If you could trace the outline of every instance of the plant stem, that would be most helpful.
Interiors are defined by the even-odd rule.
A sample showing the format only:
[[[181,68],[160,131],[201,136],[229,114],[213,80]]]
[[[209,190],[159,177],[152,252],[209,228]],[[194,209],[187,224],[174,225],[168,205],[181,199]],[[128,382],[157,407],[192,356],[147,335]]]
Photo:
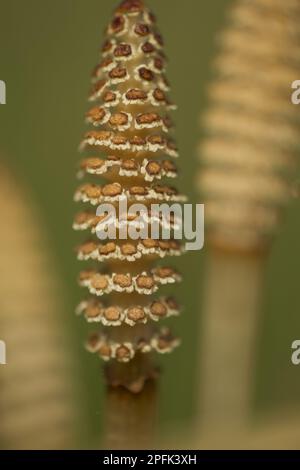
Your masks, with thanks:
[[[203,339],[201,350],[203,368],[201,385],[202,391],[199,404],[201,424],[207,427],[215,427],[228,429],[228,425],[241,428],[247,426],[250,414],[253,385],[253,370],[255,362],[255,345],[258,329],[257,321],[261,306],[265,260],[264,256],[251,256],[230,254],[212,250],[209,255],[204,304],[204,316],[202,333]]]
[[[106,416],[106,439],[104,445],[110,449],[146,449],[153,448],[154,444],[153,440],[156,417],[156,381],[148,380],[140,393],[135,394],[122,387],[108,387],[107,393]]]

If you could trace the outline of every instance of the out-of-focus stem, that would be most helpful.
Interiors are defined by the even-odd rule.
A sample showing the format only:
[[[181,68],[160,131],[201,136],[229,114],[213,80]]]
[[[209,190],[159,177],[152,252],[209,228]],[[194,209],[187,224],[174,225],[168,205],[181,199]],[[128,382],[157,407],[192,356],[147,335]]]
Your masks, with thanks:
[[[149,379],[140,393],[135,394],[122,387],[108,387],[107,393],[106,420],[106,439],[104,443],[105,447],[111,449],[146,449],[154,447],[153,437],[155,433],[156,411],[156,395],[157,382]]]
[[[253,386],[253,368],[255,357],[254,353],[256,336],[258,326],[257,321],[261,308],[262,295],[265,260],[264,256],[237,255],[211,250],[208,260],[208,270],[206,284],[204,304],[204,316],[201,334],[203,341],[201,345],[201,361],[203,366],[201,382],[201,391],[199,407],[199,424],[208,427],[228,430],[228,427],[246,427],[248,423]]]
[[[199,189],[204,196],[207,236],[213,248],[210,252],[204,305],[203,346],[203,371],[201,383],[201,420],[215,429],[222,427],[228,432],[228,426],[245,429],[249,415],[253,385],[252,379],[255,341],[257,336],[257,321],[261,308],[265,255],[281,225],[283,212],[291,197],[291,184],[295,173],[299,143],[299,116],[295,106],[291,105],[291,84],[299,72],[299,61],[297,57],[296,39],[299,35],[300,3],[293,0],[281,2],[274,0],[237,0],[229,7],[227,24],[219,36],[219,50],[214,67],[216,74],[209,86],[210,105],[203,119],[206,135],[200,147],[200,154],[203,165],[199,179]]]

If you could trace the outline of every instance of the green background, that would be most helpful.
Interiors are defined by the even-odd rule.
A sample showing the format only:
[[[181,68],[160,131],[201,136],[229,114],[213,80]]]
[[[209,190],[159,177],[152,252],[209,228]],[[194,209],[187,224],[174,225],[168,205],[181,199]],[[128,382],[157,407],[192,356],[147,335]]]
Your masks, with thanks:
[[[82,348],[85,327],[82,321],[74,317],[73,310],[81,295],[75,281],[79,268],[73,250],[77,238],[71,231],[72,218],[76,209],[72,197],[76,184],[77,146],[85,129],[83,122],[91,70],[97,62],[104,28],[116,3],[111,0],[0,0],[0,78],[7,83],[7,106],[0,106],[0,150],[9,166],[29,186],[41,212],[68,306],[65,316],[66,331],[71,337],[78,368],[78,382],[80,386],[80,405],[87,422],[88,437],[97,434],[100,426],[103,403],[102,383],[99,361],[85,353]],[[170,60],[168,74],[172,87],[172,96],[179,108],[175,116],[181,158],[180,163],[181,173],[178,185],[194,203],[198,200],[193,186],[197,167],[196,149],[201,137],[199,118],[206,105],[205,90],[211,76],[211,62],[214,55],[216,34],[223,24],[228,0],[201,1],[197,0],[148,0],[149,4],[158,17],[159,27],[165,39],[167,54]],[[300,401],[300,369],[290,364],[290,344],[300,336],[300,260],[298,248],[300,237],[299,204],[296,200],[289,209],[281,235],[276,241],[268,267],[267,289],[261,335],[258,339],[255,409],[268,411],[282,404],[292,404]],[[160,414],[164,426],[192,419],[194,398],[197,392],[195,375],[197,342],[201,328],[201,288],[206,249],[200,252],[188,254],[177,263],[185,276],[185,281],[178,290],[178,297],[185,306],[184,314],[172,324],[183,339],[182,347],[163,361],[163,369]],[[87,436],[81,435],[82,444]]]

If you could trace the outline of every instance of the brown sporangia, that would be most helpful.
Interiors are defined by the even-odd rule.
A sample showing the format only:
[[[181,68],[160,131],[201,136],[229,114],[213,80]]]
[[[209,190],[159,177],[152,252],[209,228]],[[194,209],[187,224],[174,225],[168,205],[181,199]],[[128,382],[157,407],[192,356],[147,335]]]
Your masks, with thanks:
[[[148,81],[148,82],[153,81],[155,76],[153,72],[148,68],[144,67],[140,67],[138,70],[139,77],[143,80]]]
[[[133,137],[128,137],[120,133],[119,134],[107,131],[97,131],[93,130],[86,133],[81,145],[82,150],[87,150],[95,147],[100,149],[103,147],[107,147],[111,150],[127,150],[134,152],[134,156],[140,157],[135,152],[146,152],[156,154],[162,151],[168,156],[176,158],[178,157],[178,151],[173,141],[167,139],[161,135],[151,135],[145,138],[135,134]],[[123,130],[120,125],[118,132]]]
[[[123,13],[136,16],[138,13],[142,13],[145,9],[144,5],[142,0],[124,0],[124,2],[123,0],[118,8],[117,7],[116,13]]]
[[[177,168],[173,161],[179,153],[172,137],[173,127],[168,111],[175,109],[168,96],[169,84],[164,75],[166,58],[162,51],[163,41],[157,29],[155,17],[145,6],[142,0],[126,0],[121,2],[106,30],[107,36],[101,49],[102,57],[92,75],[92,87],[89,98],[92,104],[86,115],[86,122],[90,127],[84,136],[80,148],[85,154],[79,165],[78,177],[85,180],[75,192],[75,201],[87,205],[74,217],[73,229],[90,233],[90,237],[76,248],[78,260],[93,263],[92,269],[86,268],[79,274],[78,283],[88,294],[88,298],[80,303],[77,310],[88,322],[101,324],[106,328],[91,336],[87,343],[87,349],[110,363],[105,376],[111,386],[123,386],[134,392],[140,390],[146,380],[157,376],[156,368],[150,360],[145,360],[145,355],[152,351],[162,353],[171,352],[179,343],[166,328],[154,329],[155,323],[179,314],[180,308],[174,298],[154,295],[165,285],[172,285],[181,281],[181,276],[176,270],[168,266],[152,266],[156,261],[171,256],[178,256],[184,253],[183,243],[169,236],[167,240],[141,236],[137,239],[120,237],[120,230],[124,227],[139,229],[141,233],[153,223],[171,233],[181,222],[174,213],[163,214],[152,208],[150,204],[184,202],[186,198],[166,182],[167,178],[176,178],[178,174]],[[105,212],[97,215],[94,207],[102,203],[110,203],[117,209],[119,201],[127,200],[128,207],[135,203],[145,203],[145,211],[139,214],[129,212],[112,216]],[[108,222],[116,231],[116,239],[101,239],[97,238],[99,227]],[[119,375],[118,362],[128,365],[128,376],[123,372]],[[99,181],[100,176],[107,181]]]
[[[118,65],[119,66],[114,67],[109,73],[109,78],[111,79],[111,83],[114,84],[120,83],[128,78],[127,69]]]
[[[134,304],[127,308],[123,308],[117,305],[107,306],[97,297],[93,297],[83,301],[77,306],[76,313],[79,315],[84,315],[85,319],[90,323],[101,323],[105,326],[119,326],[123,324],[134,326],[137,324],[145,324],[152,321],[160,321],[161,319],[180,315],[180,307],[174,299],[170,297],[162,297],[158,298],[154,301],[142,306]]]
[[[160,57],[156,57],[153,59],[152,66],[153,70],[158,73],[162,73],[160,72],[164,71],[165,65],[163,59]]]
[[[86,116],[87,120],[87,122],[89,122],[95,125],[103,124],[105,121],[107,114],[106,110],[102,107],[93,107],[88,111]]]
[[[98,69],[98,73],[101,73],[101,70],[105,71],[109,71],[113,69],[114,67],[114,62],[112,58],[108,57],[107,57],[102,60],[103,61],[99,64]]]
[[[156,127],[159,125],[161,125],[162,121],[161,117],[156,113],[151,112],[153,113],[149,113],[139,114],[136,118],[136,124],[137,124],[136,128],[142,129],[147,128],[151,128]]]
[[[119,97],[118,93],[117,93],[110,91],[106,91],[103,96],[104,106],[108,107],[115,106],[119,103],[118,98]]]
[[[164,45],[163,39],[161,35],[160,34],[156,32],[154,35],[154,38],[157,43],[160,47],[163,47]]]
[[[78,281],[80,286],[88,288],[89,292],[97,296],[102,296],[114,292],[130,293],[135,292],[146,295],[150,295],[156,292],[161,285],[177,283],[181,281],[181,275],[171,268],[160,268],[154,269],[149,273],[145,272],[132,277],[130,273],[124,274],[112,273],[114,274],[101,274],[94,270],[80,272]]]
[[[148,41],[141,45],[142,52],[144,52],[146,54],[151,54],[155,52],[156,50],[155,46],[150,42]]]
[[[114,50],[114,57],[117,58],[126,58],[128,59],[132,54],[132,49],[130,45],[125,43],[123,43],[118,45],[117,45]]]
[[[137,336],[133,341],[123,342],[118,342],[111,340],[107,334],[101,332],[97,335],[93,334],[86,343],[87,350],[92,353],[96,353],[104,360],[116,359],[122,362],[128,362],[134,358],[139,352],[144,353],[148,353],[152,351],[155,351],[163,354],[172,352],[179,344],[179,340],[173,336],[168,329],[164,327],[155,332],[148,338],[141,337]]]
[[[142,101],[143,103],[147,98],[147,92],[143,91],[145,90],[135,89],[131,89],[127,91],[126,95],[125,95],[127,100],[130,102]]]
[[[88,202],[93,205],[97,205],[101,203],[117,201],[126,197],[128,201],[133,200],[139,201],[146,200],[168,201],[173,202],[183,202],[186,200],[185,196],[179,194],[175,188],[167,186],[155,185],[150,187],[142,186],[133,186],[130,188],[122,188],[121,183],[113,183],[102,186],[98,186],[94,184],[86,184],[78,188],[75,194],[75,201],[80,202]]]
[[[148,25],[143,23],[137,23],[134,29],[134,31],[137,35],[142,36],[148,36],[150,33],[150,29]]]
[[[128,128],[131,120],[132,119],[130,114],[122,112],[118,113],[112,114],[108,122],[111,127],[120,130],[121,130],[122,127],[125,131],[125,128]]]
[[[114,17],[114,18],[109,26],[108,30],[108,34],[113,34],[117,35],[122,32],[125,28],[125,20],[124,16],[118,15]]]
[[[103,243],[95,241],[88,241],[80,245],[77,249],[77,255],[79,260],[96,260],[102,262],[111,259],[126,261],[135,261],[145,256],[153,256],[161,258],[168,256],[179,256],[184,253],[184,249],[181,243],[175,240],[158,240],[146,239],[135,243],[132,241],[119,245],[114,242]]]
[[[112,41],[108,39],[103,43],[102,48],[102,54],[104,55],[112,49],[113,45],[113,41]]]

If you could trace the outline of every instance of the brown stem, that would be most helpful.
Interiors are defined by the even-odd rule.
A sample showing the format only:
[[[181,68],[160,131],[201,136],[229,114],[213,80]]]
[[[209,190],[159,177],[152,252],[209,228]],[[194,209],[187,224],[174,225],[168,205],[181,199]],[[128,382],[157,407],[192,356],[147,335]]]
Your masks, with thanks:
[[[156,393],[157,385],[155,380],[148,380],[140,393],[135,394],[122,387],[107,387],[106,417],[106,438],[104,444],[104,448],[115,449],[151,449],[154,445],[154,441],[156,414]]]

